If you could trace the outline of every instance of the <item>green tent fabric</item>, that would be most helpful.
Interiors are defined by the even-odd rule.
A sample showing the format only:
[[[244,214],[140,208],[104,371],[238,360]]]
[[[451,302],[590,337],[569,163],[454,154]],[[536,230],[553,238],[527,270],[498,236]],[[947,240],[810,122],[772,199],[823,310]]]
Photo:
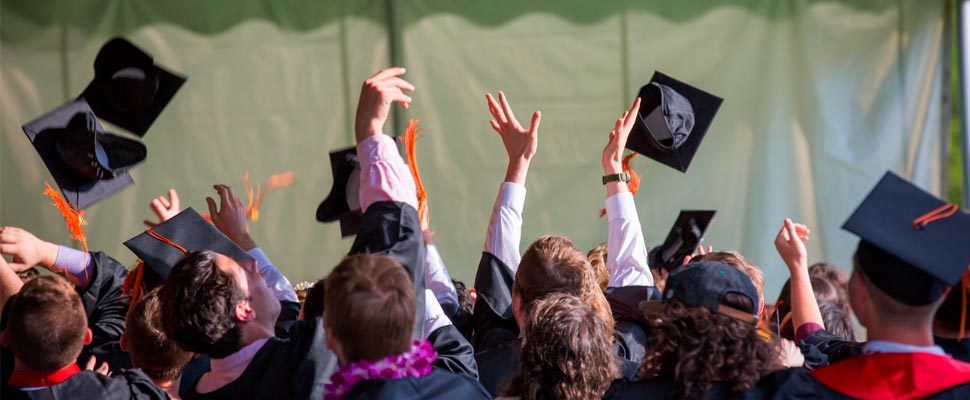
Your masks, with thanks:
[[[788,275],[771,243],[785,216],[811,225],[810,261],[828,261],[849,269],[856,240],[839,226],[887,168],[938,194],[944,1],[779,1],[775,0],[689,1],[517,1],[459,2],[443,0],[331,1],[216,1],[54,0],[42,2],[9,0],[0,4],[0,224],[23,227],[48,240],[70,243],[59,214],[41,194],[49,176],[19,126],[78,95],[93,75],[92,63],[99,46],[111,36],[123,35],[154,55],[157,63],[189,76],[187,83],[145,137],[149,158],[132,172],[137,184],[87,210],[89,244],[131,264],[135,258],[120,243],[143,230],[141,220],[152,218],[148,201],[176,187],[186,205],[203,211],[213,183],[228,183],[241,192],[241,176],[248,170],[254,182],[284,171],[294,171],[295,185],[267,194],[258,221],[250,224],[253,235],[279,268],[295,282],[323,277],[349,249],[350,240],[340,238],[338,226],[316,223],[313,212],[331,186],[327,151],[350,145],[359,84],[373,72],[390,64],[391,46],[409,71],[405,77],[417,86],[407,117],[420,118],[425,137],[418,142],[418,161],[428,190],[432,225],[444,259],[454,278],[472,282],[494,199],[507,162],[499,139],[490,129],[483,93],[505,90],[519,116],[542,109],[541,143],[529,177],[522,247],[542,234],[561,234],[586,249],[606,240],[606,220],[597,217],[606,193],[599,182],[601,151],[612,123],[656,69],[726,98],[687,175],[638,157],[633,166],[645,173],[636,201],[648,245],[660,243],[680,209],[717,208],[718,216],[705,242],[719,249],[738,249],[766,271],[769,302]]]

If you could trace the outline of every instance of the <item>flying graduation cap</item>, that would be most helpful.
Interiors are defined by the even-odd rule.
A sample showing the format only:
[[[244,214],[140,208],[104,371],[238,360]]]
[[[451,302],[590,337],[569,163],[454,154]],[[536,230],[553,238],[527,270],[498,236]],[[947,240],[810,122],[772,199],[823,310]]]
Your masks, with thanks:
[[[117,37],[106,42],[99,51],[94,62],[95,77],[81,95],[89,104],[98,117],[142,137],[187,79],[155,65],[153,57],[123,38]]]
[[[650,265],[655,268],[660,267],[670,270],[680,265],[685,257],[692,254],[703,238],[714,218],[716,211],[712,210],[682,210],[668,234],[663,244],[652,249],[649,255]]]
[[[127,170],[145,159],[147,151],[144,145],[140,142],[105,132],[87,103],[81,98],[62,106],[26,124],[22,128],[47,167],[62,193],[65,200],[76,210],[81,210],[132,184],[133,180]]]
[[[953,203],[944,202],[891,172],[887,172],[843,225],[844,229],[857,235],[861,239],[856,252],[858,266],[875,286],[893,298],[908,305],[917,306],[927,305],[939,299],[947,288],[957,283],[970,264],[970,216]]]
[[[685,173],[699,147],[723,100],[716,96],[670,77],[660,72],[655,72],[649,83],[641,88],[638,95],[641,99],[639,113],[626,147],[632,150]]]
[[[330,192],[317,208],[316,217],[318,221],[326,223],[339,221],[342,237],[352,236],[358,233],[363,214],[360,208],[358,190],[360,186],[360,168],[355,146],[335,151],[330,153],[331,172],[333,177],[333,182]]]

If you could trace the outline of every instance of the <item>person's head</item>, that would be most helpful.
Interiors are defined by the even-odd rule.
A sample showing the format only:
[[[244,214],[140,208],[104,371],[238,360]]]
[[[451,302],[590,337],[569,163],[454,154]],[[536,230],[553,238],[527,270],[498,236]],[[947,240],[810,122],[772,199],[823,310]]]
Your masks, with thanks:
[[[241,265],[231,258],[208,250],[189,253],[174,266],[162,285],[159,294],[163,330],[167,336],[189,351],[204,354],[216,359],[221,359],[237,351],[248,342],[273,335],[275,323],[281,307],[254,264]]]
[[[831,301],[819,301],[819,307],[823,320],[825,329],[829,332],[850,341],[856,341],[855,328],[847,304]]]
[[[41,275],[35,266],[34,268],[30,268],[16,273],[19,278],[24,283]]]
[[[357,254],[345,257],[326,278],[324,302],[329,310],[340,310],[344,312],[327,312],[324,316],[327,332],[328,345],[335,353],[342,364],[363,360],[375,361],[391,355],[403,353],[410,348],[412,329],[415,321],[416,301],[414,290],[408,274],[402,266],[389,257],[369,254]]]
[[[609,272],[607,266],[607,243],[601,243],[600,245],[592,249],[588,252],[587,257],[597,281],[597,283],[601,290],[606,290],[609,284]]]
[[[764,275],[760,268],[745,258],[741,253],[734,251],[716,251],[694,257],[690,262],[715,261],[721,261],[736,268],[748,276],[756,288],[758,295],[758,305],[759,315],[763,312],[764,304]]]
[[[525,316],[528,308],[535,300],[552,293],[564,293],[573,295],[582,299],[594,309],[607,324],[610,335],[612,337],[614,322],[611,310],[603,292],[597,284],[586,256],[567,238],[560,236],[542,236],[532,243],[523,255],[518,268],[512,290],[513,312],[520,329],[524,329]]]
[[[723,262],[711,261],[688,264],[674,271],[669,277],[662,302],[646,302],[641,305],[657,339],[656,344],[643,360],[640,373],[641,378],[649,379],[662,375],[670,376],[674,381],[673,393],[675,398],[702,398],[715,381],[724,382],[732,393],[740,393],[748,389],[763,376],[780,366],[777,340],[772,336],[764,336],[757,328],[757,292],[749,278],[739,270]]]
[[[125,330],[122,336],[121,344],[130,355],[133,367],[142,369],[155,383],[174,381],[180,377],[182,369],[192,358],[192,353],[184,350],[166,336],[161,328],[161,317],[159,306],[158,289],[156,288],[131,305],[131,308],[126,319]]]
[[[836,288],[838,296],[838,301],[843,303],[848,307],[848,288],[849,274],[840,268],[830,263],[821,262],[813,265],[808,269],[811,276],[822,278],[826,280]]]
[[[321,278],[313,284],[307,292],[299,315],[299,319],[304,320],[316,317],[323,317],[325,308],[324,303],[325,286],[326,278]]]
[[[9,299],[8,319],[3,339],[10,348],[15,358],[27,369],[41,371],[54,371],[66,367],[75,361],[81,352],[83,346],[90,343],[92,339],[92,332],[87,326],[87,319],[82,300],[69,282],[53,275],[41,275],[25,283],[19,292]]]
[[[469,291],[466,284],[462,281],[452,279],[452,282],[456,290],[459,306],[466,315],[472,315],[474,312],[474,306],[475,300]]]
[[[592,308],[576,296],[562,293],[552,293],[533,302],[527,314],[525,326],[525,337],[520,358],[520,371],[510,380],[508,393],[526,399],[585,399],[600,398],[614,379],[620,375],[611,340],[605,323]]]
[[[795,334],[793,324],[791,317],[791,282],[789,278],[784,285],[775,304],[771,314],[767,316],[767,322],[774,332],[778,332],[780,337],[794,341]],[[827,303],[839,303],[838,290],[826,279],[816,276],[810,276],[810,282],[812,286],[815,298],[818,304]],[[841,313],[839,314],[849,318],[849,314]],[[845,307],[846,313],[848,305],[846,303]]]

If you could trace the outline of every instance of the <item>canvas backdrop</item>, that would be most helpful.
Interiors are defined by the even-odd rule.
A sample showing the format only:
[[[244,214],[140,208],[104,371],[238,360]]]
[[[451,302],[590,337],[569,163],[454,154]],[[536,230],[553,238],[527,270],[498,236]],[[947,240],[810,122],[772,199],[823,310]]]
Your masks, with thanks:
[[[52,241],[71,244],[61,216],[42,194],[44,180],[53,181],[19,127],[79,94],[93,76],[92,62],[102,43],[120,34],[152,54],[158,64],[188,76],[188,81],[145,136],[149,158],[131,172],[137,184],[87,209],[89,245],[131,265],[136,259],[121,243],[143,230],[143,219],[155,219],[148,206],[151,199],[175,187],[185,205],[207,213],[205,196],[216,196],[210,185],[225,182],[242,194],[241,177],[248,170],[253,182],[292,170],[296,184],[268,194],[250,231],[260,245],[293,283],[325,276],[350,247],[351,239],[340,239],[338,226],[316,223],[313,213],[332,185],[327,151],[353,145],[353,119],[361,81],[389,64],[393,46],[417,89],[407,117],[420,118],[425,137],[418,141],[418,160],[428,192],[434,238],[453,277],[471,283],[481,253],[486,226],[507,159],[498,136],[491,130],[483,93],[504,90],[523,123],[536,108],[543,111],[539,148],[528,177],[522,249],[541,234],[561,234],[586,250],[606,240],[607,220],[597,217],[605,197],[599,160],[609,129],[656,69],[726,99],[686,175],[640,157],[632,164],[645,175],[635,202],[649,247],[662,241],[680,209],[718,209],[717,217],[704,242],[720,249],[738,249],[765,270],[770,302],[788,275],[772,244],[785,216],[811,226],[810,262],[828,261],[849,269],[856,239],[839,227],[886,170],[894,171],[939,194],[943,1],[782,1],[778,0],[686,1],[460,1],[448,0],[266,1],[4,0],[0,5],[0,225],[20,226]]]

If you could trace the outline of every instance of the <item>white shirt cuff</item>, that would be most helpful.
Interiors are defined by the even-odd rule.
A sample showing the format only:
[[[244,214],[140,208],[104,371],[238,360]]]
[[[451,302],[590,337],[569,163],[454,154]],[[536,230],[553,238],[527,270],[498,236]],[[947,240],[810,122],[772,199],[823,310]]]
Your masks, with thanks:
[[[262,275],[268,286],[273,292],[278,301],[282,301],[299,302],[297,296],[291,284],[285,276],[275,268],[267,256],[258,246],[246,252],[257,261],[257,265],[260,273]]]

